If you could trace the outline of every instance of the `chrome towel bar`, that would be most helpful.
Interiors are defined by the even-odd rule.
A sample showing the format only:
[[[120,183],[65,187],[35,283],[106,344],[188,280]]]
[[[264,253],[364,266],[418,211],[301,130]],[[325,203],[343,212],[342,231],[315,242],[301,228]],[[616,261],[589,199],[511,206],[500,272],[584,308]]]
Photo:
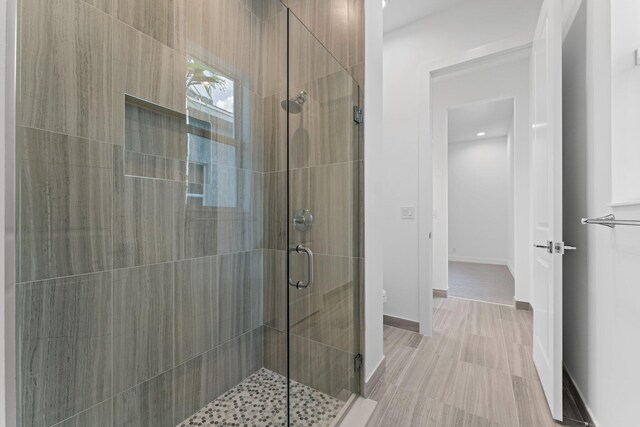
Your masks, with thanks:
[[[640,220],[617,220],[613,214],[610,214],[605,216],[591,219],[582,218],[581,224],[589,224],[602,225],[611,228],[615,228],[616,225],[635,226],[640,226]]]

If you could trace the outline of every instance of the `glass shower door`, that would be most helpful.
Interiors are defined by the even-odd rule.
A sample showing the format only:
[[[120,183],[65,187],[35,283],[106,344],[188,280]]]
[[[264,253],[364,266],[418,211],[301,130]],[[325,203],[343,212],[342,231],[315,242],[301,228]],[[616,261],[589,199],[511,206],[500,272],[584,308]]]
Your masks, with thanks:
[[[283,102],[288,112],[288,264],[289,282],[288,291],[289,407],[290,425],[329,425],[351,397],[359,391],[360,341],[360,281],[362,276],[361,231],[361,185],[362,161],[357,114],[359,87],[340,64],[290,11],[289,18],[289,77],[287,101]]]

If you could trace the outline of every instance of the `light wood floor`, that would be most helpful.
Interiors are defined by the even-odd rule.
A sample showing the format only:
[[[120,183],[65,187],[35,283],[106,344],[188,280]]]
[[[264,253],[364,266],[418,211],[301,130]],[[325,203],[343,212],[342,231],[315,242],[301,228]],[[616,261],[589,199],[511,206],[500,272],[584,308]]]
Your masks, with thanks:
[[[434,298],[434,336],[428,337],[401,329],[385,326],[384,341],[386,360],[386,372],[372,393],[371,399],[378,401],[378,405],[367,427],[439,426],[464,427],[502,426],[541,427],[558,425],[552,421],[532,359],[532,313],[505,306],[450,297],[446,299]]]

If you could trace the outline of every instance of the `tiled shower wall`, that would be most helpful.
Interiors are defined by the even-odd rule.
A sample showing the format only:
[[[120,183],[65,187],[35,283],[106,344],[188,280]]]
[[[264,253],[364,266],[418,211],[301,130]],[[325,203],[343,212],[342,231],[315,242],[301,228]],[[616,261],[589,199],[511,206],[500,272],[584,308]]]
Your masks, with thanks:
[[[365,55],[364,48],[364,0],[283,0],[298,18],[353,78],[364,90],[364,59]]]
[[[264,190],[270,181],[265,167],[286,141],[285,135],[267,122],[282,123],[287,113],[265,100],[286,90],[286,23],[284,9],[276,0],[154,0],[20,0],[17,155],[18,161],[18,369],[20,426],[173,426],[263,366],[263,273],[273,268],[272,255],[264,244]],[[229,142],[235,147],[234,182],[233,206],[203,206],[189,202],[193,177],[187,168],[191,146],[185,131],[165,112],[185,113],[187,63],[194,59],[234,79],[237,127]],[[138,109],[139,104],[159,105],[159,112]],[[265,148],[265,138],[281,146]],[[263,135],[273,128],[276,135]]]

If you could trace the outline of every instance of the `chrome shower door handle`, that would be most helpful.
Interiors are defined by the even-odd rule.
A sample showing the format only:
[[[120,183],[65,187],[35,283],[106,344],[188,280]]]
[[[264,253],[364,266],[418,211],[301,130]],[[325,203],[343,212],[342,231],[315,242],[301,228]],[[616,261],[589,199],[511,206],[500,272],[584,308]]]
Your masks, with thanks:
[[[298,244],[295,248],[290,248],[290,252],[294,252],[300,254],[307,254],[307,264],[308,278],[307,282],[295,281],[289,277],[289,285],[294,286],[298,289],[304,289],[309,288],[312,286],[314,279],[313,256],[313,252],[308,248]]]

